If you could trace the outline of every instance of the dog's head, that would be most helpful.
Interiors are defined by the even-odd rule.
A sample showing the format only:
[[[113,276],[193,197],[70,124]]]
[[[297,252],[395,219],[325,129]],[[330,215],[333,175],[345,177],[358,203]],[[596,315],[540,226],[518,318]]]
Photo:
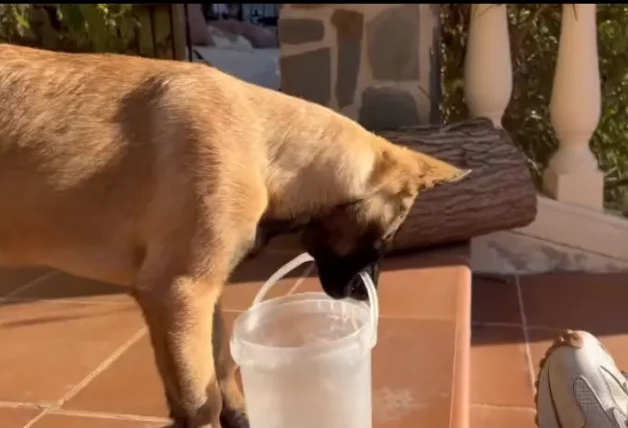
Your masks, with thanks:
[[[380,258],[385,248],[389,245],[414,203],[420,191],[432,187],[441,182],[449,182],[457,180],[466,175],[465,171],[426,155],[382,141],[381,148],[377,151],[376,160],[363,198],[333,207],[330,211],[308,223],[303,232],[303,244],[307,250],[316,260],[319,278],[325,292],[332,298],[352,297],[363,300],[367,296],[358,273],[364,270],[370,274],[377,285]]]

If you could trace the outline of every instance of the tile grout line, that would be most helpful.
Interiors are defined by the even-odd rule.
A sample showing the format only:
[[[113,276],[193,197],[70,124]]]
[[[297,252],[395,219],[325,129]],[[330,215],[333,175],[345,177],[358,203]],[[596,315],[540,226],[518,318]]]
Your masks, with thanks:
[[[113,413],[99,412],[74,410],[56,409],[51,411],[51,414],[63,416],[67,416],[82,417],[98,419],[119,420],[155,423],[172,423],[169,418],[145,416],[141,415]]]
[[[107,307],[110,306],[118,306],[121,304],[125,304],[126,302],[122,300],[118,301],[95,301],[87,299],[66,297],[59,298],[55,297],[2,297],[0,301],[7,303],[23,303],[42,302],[49,303],[47,302],[83,305]]]
[[[51,271],[36,278],[8,293],[4,296],[0,297],[0,302],[4,302],[5,300],[9,300],[13,298],[18,294],[40,283],[57,274],[57,271]]]
[[[50,402],[46,403],[42,402],[42,403],[29,402],[11,401],[4,401],[0,400],[0,409],[4,408],[19,409],[30,409],[37,410],[37,409],[41,410],[45,409],[54,405],[55,404]]]
[[[517,323],[513,322],[505,322],[483,321],[473,321],[472,324],[473,327],[486,327],[509,328],[522,328],[523,326],[522,322]],[[562,330],[558,327],[549,326],[541,325],[532,325],[528,323],[526,326],[528,332],[531,330],[536,330],[549,331],[553,332]]]
[[[483,321],[473,321],[471,326],[478,327],[487,327],[510,328],[522,328],[522,323],[506,322]]]
[[[529,373],[529,379],[532,390],[534,399],[534,393],[536,377],[532,356],[530,344],[529,331],[527,317],[525,310],[521,285],[519,276],[516,272],[514,274],[521,319],[521,327],[523,335],[525,355]]]
[[[147,327],[143,327],[117,349],[107,358],[102,362],[90,373],[86,376],[67,393],[52,406],[43,409],[42,412],[29,421],[23,428],[30,428],[45,416],[51,412],[59,408],[82,390],[96,377],[108,368],[118,359],[131,347],[141,339],[147,332]]]
[[[43,417],[49,413],[52,407],[48,407],[50,408],[45,408],[38,414],[22,427],[23,428],[30,428],[36,423],[40,421]]]
[[[123,344],[106,359],[93,371],[89,374],[71,390],[61,398],[60,405],[62,405],[75,396],[82,390],[97,376],[112,365],[117,360],[131,347],[139,341],[147,332],[147,327],[143,327]]]
[[[520,411],[533,412],[536,410],[532,407],[520,406],[506,405],[492,404],[472,403],[470,407],[475,407],[487,409],[498,409],[502,410],[503,409]]]

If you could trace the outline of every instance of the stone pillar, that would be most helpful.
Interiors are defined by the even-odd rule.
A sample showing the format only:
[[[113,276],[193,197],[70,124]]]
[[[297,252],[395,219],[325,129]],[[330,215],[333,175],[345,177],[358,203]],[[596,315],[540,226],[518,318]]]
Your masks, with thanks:
[[[281,51],[281,90],[289,94],[301,97],[330,107],[358,121],[370,129],[387,129],[440,121],[439,103],[440,99],[439,34],[439,6],[420,4],[284,4],[280,11],[279,32]]]

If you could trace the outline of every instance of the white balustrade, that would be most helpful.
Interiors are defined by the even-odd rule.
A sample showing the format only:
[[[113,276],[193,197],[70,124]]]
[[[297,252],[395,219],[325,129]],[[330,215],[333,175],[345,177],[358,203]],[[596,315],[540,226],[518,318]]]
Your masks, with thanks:
[[[506,4],[472,4],[468,38],[466,50],[464,77],[464,94],[471,118],[486,117],[490,119],[496,127],[501,127],[502,118],[510,100],[512,92],[512,69]]]
[[[546,192],[558,201],[586,206],[598,210],[603,210],[604,178],[596,159],[589,149],[589,141],[598,124],[601,111],[601,92],[598,62],[596,19],[596,4],[564,4],[562,12],[562,25],[550,107],[550,118],[559,143],[559,148],[550,160],[543,176],[543,187]]]

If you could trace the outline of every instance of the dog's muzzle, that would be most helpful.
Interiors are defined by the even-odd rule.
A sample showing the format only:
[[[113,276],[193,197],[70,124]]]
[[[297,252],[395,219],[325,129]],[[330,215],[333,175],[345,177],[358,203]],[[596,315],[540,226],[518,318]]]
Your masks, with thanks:
[[[350,297],[359,300],[368,300],[368,295],[360,277],[360,272],[364,271],[370,275],[375,285],[377,286],[379,274],[380,252],[374,249],[369,249],[354,253],[344,257],[340,257],[318,254],[313,254],[317,264],[318,270],[318,275],[323,289],[329,296],[335,299],[339,299]]]

